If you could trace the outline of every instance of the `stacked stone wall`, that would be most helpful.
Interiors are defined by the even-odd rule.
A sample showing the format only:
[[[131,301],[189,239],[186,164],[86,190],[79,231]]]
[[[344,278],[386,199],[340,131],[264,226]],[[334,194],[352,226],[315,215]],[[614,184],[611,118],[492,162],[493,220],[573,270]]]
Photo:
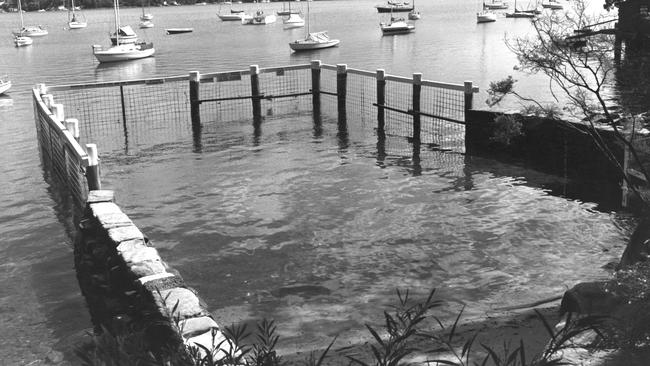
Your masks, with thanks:
[[[217,323],[211,316],[206,306],[193,289],[186,284],[179,273],[162,260],[156,248],[115,202],[113,191],[89,191],[81,229],[80,238],[76,241],[75,256],[81,288],[88,302],[94,325],[117,334],[126,327],[141,329],[148,344],[152,349],[162,349],[186,352],[192,348],[204,358],[211,349],[213,359],[220,359],[231,354],[232,347]]]

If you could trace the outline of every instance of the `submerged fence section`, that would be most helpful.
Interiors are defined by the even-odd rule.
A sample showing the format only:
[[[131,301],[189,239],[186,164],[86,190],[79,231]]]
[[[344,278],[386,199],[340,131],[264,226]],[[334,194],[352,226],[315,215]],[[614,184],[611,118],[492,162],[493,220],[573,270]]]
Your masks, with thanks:
[[[472,106],[472,94],[479,91],[471,83],[449,84],[424,80],[421,74],[415,74],[410,78],[388,75],[382,69],[374,72],[349,68],[345,65],[326,65],[317,60],[308,64],[269,68],[250,67],[244,70],[203,74],[195,72],[182,76],[87,84],[48,86],[48,93],[55,94],[58,102],[65,105],[68,112],[81,122],[80,142],[103,139],[102,151],[112,151],[139,145],[175,142],[182,136],[199,142],[203,126],[248,120],[257,126],[268,116],[311,112],[320,113],[321,99],[334,98],[339,122],[343,124],[354,123],[374,128],[378,136],[405,136],[415,141],[439,146],[442,150],[463,151],[465,112]],[[105,136],[122,136],[121,140],[103,141]]]

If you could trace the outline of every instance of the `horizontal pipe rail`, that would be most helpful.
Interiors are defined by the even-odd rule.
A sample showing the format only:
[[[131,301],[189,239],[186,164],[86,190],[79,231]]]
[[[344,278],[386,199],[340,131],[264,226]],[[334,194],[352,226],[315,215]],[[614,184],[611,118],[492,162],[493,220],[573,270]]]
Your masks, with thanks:
[[[405,110],[392,107],[375,103],[373,103],[373,106],[382,108],[386,110],[397,112],[409,115],[417,115],[439,119],[446,121],[464,125],[467,124],[463,121],[454,119],[446,117],[435,115],[429,113],[418,111],[420,112],[416,112],[412,110]]]
[[[312,95],[311,91],[307,92],[297,93],[278,95],[273,95],[259,94],[256,98],[269,100],[272,99],[288,98],[300,96]],[[199,100],[198,103],[213,102],[236,100],[251,99],[255,96],[240,96],[238,97],[233,97],[215,98]]]
[[[169,82],[184,81],[188,81],[188,75],[176,76],[160,78],[156,78],[140,79],[124,81],[102,82],[97,83],[75,84],[62,85],[48,86],[48,91],[61,91],[81,89],[99,88],[132,85],[148,85],[163,84]]]

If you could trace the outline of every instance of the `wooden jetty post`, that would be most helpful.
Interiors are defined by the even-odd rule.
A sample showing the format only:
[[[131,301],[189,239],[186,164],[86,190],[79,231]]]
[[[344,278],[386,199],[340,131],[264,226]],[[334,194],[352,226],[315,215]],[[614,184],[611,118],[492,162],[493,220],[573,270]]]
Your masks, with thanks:
[[[74,139],[78,141],[80,133],[79,132],[79,123],[77,119],[73,118],[66,118],[64,124],[67,130],[70,132]]]
[[[261,119],[261,99],[260,90],[259,75],[260,73],[258,65],[251,65],[250,68],[251,95],[252,99],[253,115],[256,121]]]
[[[346,121],[346,104],[347,82],[347,64],[337,64],[337,104],[338,108],[339,120]]]
[[[465,81],[464,84],[464,104],[465,120],[466,122],[467,111],[471,110],[473,107],[473,83],[470,81]]]
[[[377,133],[379,137],[385,137],[385,112],[384,108],[385,104],[385,89],[386,85],[385,74],[385,69],[378,69],[376,72],[377,106],[378,104],[377,125]]]
[[[320,96],[321,74],[321,60],[311,60],[311,70],[312,86],[311,90],[313,99],[312,102],[314,111],[320,113]]]
[[[99,161],[97,148],[96,144],[86,144],[86,149],[88,157],[88,165],[86,168],[86,176],[89,190],[101,190],[101,186],[99,165]]]
[[[347,83],[347,64],[337,64],[337,100],[338,122],[338,130],[339,136],[347,136],[347,116],[346,105]]]
[[[189,74],[189,93],[190,101],[191,115],[192,127],[193,133],[199,132],[201,127],[200,114],[200,74],[198,71],[191,71]]]
[[[413,127],[413,142],[419,142],[421,138],[421,122],[420,109],[421,99],[422,77],[422,73],[413,73],[412,94],[412,105]]]

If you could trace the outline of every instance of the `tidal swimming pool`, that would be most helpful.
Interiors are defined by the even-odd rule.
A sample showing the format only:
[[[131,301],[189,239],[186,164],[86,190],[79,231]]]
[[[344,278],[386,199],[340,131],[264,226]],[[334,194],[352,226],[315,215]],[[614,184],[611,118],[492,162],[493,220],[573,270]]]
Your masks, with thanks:
[[[348,121],[349,130],[342,134],[334,118],[324,117],[317,127],[311,113],[279,117],[268,116],[257,132],[249,122],[206,125],[200,151],[193,146],[190,132],[172,142],[143,143],[103,153],[103,187],[116,191],[117,202],[151,240],[162,256],[204,298],[218,322],[222,325],[265,318],[275,319],[283,341],[281,348],[326,346],[334,335],[351,339],[366,333],[364,323],[377,324],[383,320],[382,311],[396,302],[395,289],[410,290],[412,296],[423,297],[435,287],[439,298],[449,302],[436,313],[443,318],[455,316],[464,304],[466,316],[483,316],[493,308],[529,302],[560,294],[575,283],[606,276],[605,263],[616,260],[623,251],[631,220],[626,214],[596,210],[597,204],[553,195],[550,188],[569,184],[555,176],[485,158],[469,157],[458,151],[441,151],[432,146],[421,146],[419,159],[413,159],[411,143],[396,136],[379,145],[372,129]]]

